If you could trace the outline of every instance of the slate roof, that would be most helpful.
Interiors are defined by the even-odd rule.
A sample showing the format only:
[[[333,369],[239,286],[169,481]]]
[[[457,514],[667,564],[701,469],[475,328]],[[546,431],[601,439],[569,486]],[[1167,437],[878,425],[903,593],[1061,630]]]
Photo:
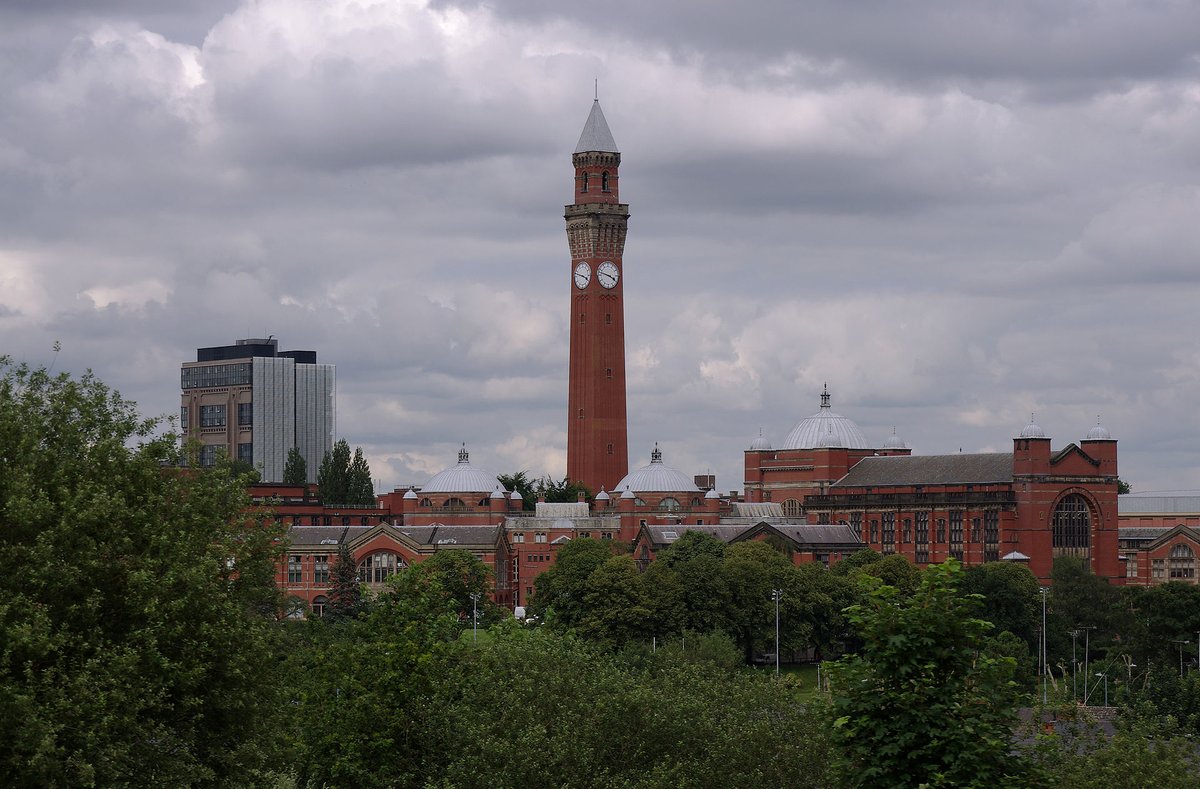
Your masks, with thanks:
[[[574,153],[593,152],[603,152],[618,153],[617,148],[597,99],[595,100]]]
[[[501,527],[494,525],[477,525],[473,526],[436,524],[431,526],[401,527],[396,530],[422,545],[456,545],[493,546],[497,541]]]
[[[747,529],[743,526],[699,525],[675,524],[677,525],[649,525],[644,527],[655,546],[667,546],[681,538],[685,533],[693,531],[705,533],[715,537],[725,543],[729,542]]]
[[[732,516],[742,518],[748,517],[753,518],[774,518],[781,519],[785,517],[781,504],[776,502],[732,502]]]
[[[830,493],[836,493],[838,488],[926,485],[1012,483],[1013,453],[980,453],[927,456],[866,457],[830,488]]]
[[[842,524],[836,525],[806,525],[773,525],[774,529],[799,544],[816,545],[847,545],[862,546],[862,539],[850,526]]]
[[[342,526],[332,527],[291,526],[288,533],[292,546],[338,545],[342,543],[343,539],[350,540],[374,527],[355,526],[351,527]]]

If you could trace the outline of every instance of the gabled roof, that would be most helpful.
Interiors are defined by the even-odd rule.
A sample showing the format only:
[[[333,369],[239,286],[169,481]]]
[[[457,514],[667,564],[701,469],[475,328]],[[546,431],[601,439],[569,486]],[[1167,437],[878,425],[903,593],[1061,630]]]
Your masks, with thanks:
[[[613,138],[597,99],[593,104],[574,153],[593,152],[606,152],[617,153],[618,149]]]
[[[1086,461],[1095,466],[1099,466],[1099,461],[1093,458],[1076,444],[1071,443],[1054,453],[1051,457],[1050,461],[1051,465],[1057,464],[1072,454],[1078,454]]]
[[[686,533],[695,531],[708,534],[725,543],[730,542],[747,528],[741,525],[735,526],[673,524],[671,525],[648,525],[641,527],[641,533],[646,535],[647,539],[656,550],[660,550],[674,543]]]
[[[830,488],[830,493],[836,493],[838,488],[955,484],[991,484],[1012,482],[1013,453],[978,453],[929,456],[900,456],[864,458]]]
[[[773,524],[763,521],[739,534],[734,542],[751,540],[763,533],[774,534],[784,537],[801,549],[809,549],[817,547],[834,547],[854,550],[865,547],[858,533],[848,525],[842,524],[831,525],[797,524]]]
[[[1119,540],[1129,540],[1141,538],[1147,540],[1144,544],[1137,546],[1140,550],[1153,550],[1181,535],[1187,536],[1193,542],[1200,543],[1200,530],[1181,524],[1169,528],[1140,527],[1119,527]]]

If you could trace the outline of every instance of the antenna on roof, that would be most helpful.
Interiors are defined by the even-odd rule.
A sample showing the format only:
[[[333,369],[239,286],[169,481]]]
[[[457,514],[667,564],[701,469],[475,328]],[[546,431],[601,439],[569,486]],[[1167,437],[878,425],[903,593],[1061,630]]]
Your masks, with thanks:
[[[598,101],[598,78],[594,78],[594,101]]]

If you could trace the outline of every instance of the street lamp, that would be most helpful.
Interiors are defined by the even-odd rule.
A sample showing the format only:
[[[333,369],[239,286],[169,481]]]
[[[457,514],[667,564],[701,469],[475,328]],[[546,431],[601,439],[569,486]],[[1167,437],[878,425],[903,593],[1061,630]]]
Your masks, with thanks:
[[[1183,646],[1191,643],[1190,640],[1173,640],[1174,643],[1178,644],[1179,656],[1180,677],[1184,677],[1183,664]]]
[[[1043,586],[1040,590],[1042,601],[1042,626],[1041,651],[1042,697],[1043,707],[1047,704],[1048,700],[1047,695],[1048,691],[1046,678],[1047,658],[1046,607],[1048,589]]]
[[[780,672],[780,620],[779,605],[782,594],[782,589],[772,589],[772,596],[775,606],[775,674],[778,679]]]
[[[473,602],[473,643],[477,643],[477,634],[478,616],[477,605],[482,593],[478,592],[473,592],[469,595]]]
[[[1108,677],[1106,672],[1096,674],[1097,677],[1103,677],[1104,681],[1104,706],[1108,708]]]
[[[1076,646],[1076,640],[1079,633],[1079,629],[1073,629],[1069,631],[1072,638],[1072,674],[1073,696],[1073,701],[1077,701],[1077,681],[1076,677],[1077,671]]]

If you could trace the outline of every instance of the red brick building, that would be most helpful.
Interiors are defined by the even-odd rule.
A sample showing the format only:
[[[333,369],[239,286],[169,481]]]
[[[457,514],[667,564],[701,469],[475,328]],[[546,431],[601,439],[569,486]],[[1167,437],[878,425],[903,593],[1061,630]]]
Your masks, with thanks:
[[[1126,583],[1134,585],[1154,585],[1171,581],[1196,584],[1200,574],[1200,496],[1154,496],[1126,495],[1119,498],[1119,533],[1121,558],[1125,567]]]

